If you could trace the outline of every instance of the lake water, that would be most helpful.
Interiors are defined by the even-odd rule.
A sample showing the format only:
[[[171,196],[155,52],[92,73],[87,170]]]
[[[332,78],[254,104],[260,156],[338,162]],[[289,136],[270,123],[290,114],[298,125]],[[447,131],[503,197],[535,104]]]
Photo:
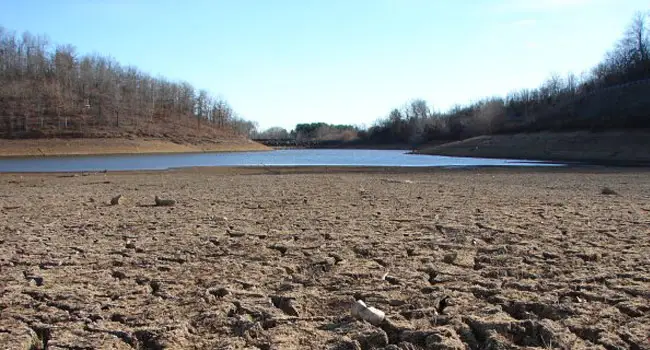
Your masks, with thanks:
[[[63,172],[137,170],[151,170],[203,166],[388,166],[411,167],[456,167],[479,166],[559,166],[563,165],[529,160],[519,160],[451,157],[409,154],[403,150],[358,150],[310,149],[299,149],[297,150],[278,150],[262,152],[208,153],[184,154],[135,155],[39,157],[0,159],[0,172]]]

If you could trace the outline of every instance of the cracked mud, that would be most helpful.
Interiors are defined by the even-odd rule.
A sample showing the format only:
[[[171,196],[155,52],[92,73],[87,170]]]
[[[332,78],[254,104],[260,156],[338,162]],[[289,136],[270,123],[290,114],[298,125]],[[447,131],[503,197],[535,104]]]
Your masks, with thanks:
[[[64,175],[8,174],[0,176],[0,349],[563,349],[650,349],[650,172],[642,170],[526,169],[435,170],[337,170],[191,169],[182,171]],[[388,320],[377,326],[350,317],[350,305],[356,298],[385,312]],[[155,206],[155,195],[175,200],[174,206]],[[115,206],[108,203],[118,195],[123,195]],[[614,194],[602,194],[605,187],[613,189]]]

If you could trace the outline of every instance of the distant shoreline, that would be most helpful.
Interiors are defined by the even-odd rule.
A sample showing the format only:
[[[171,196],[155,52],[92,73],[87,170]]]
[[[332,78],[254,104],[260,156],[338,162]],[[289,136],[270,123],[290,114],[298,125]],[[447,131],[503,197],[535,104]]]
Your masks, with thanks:
[[[543,161],[612,166],[650,166],[650,130],[624,130],[618,131],[590,132],[586,131],[568,132],[547,132],[481,136],[465,140],[435,145],[430,145],[414,150],[406,145],[398,144],[387,144],[377,145],[357,143],[344,143],[329,148],[338,149],[403,150],[416,154],[461,157],[513,159],[526,159],[536,161]],[[235,139],[198,143],[177,143],[166,139],[148,138],[45,138],[43,139],[0,139],[0,158],[56,157],[65,156],[92,156],[203,153],[212,152],[235,152],[268,151],[279,149],[323,149],[323,147],[269,147],[256,142],[244,139]]]
[[[570,162],[617,166],[650,166],[650,130],[620,130],[616,131],[591,132],[587,131],[565,132],[545,132],[482,136],[460,141],[422,148],[413,153],[420,154],[461,157],[516,159],[525,159],[541,161]]]
[[[127,138],[77,138],[71,139],[50,138],[46,139],[0,139],[0,157],[5,158],[31,157],[84,156],[134,155],[190,153],[268,151],[273,149],[252,141],[243,139],[227,140],[212,142],[205,142],[197,144],[183,143],[176,143],[163,139]]]
[[[345,145],[334,147],[323,147],[301,146],[269,146],[274,150],[304,150],[308,149],[317,150],[321,149],[340,150],[394,150],[413,151],[413,148],[405,146],[399,145],[371,145],[368,144],[364,145]]]

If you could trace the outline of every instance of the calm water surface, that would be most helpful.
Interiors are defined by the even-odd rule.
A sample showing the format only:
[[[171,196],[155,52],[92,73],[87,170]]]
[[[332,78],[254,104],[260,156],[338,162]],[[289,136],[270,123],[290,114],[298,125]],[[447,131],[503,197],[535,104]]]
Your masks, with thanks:
[[[300,150],[278,150],[266,152],[207,153],[187,154],[135,155],[100,156],[79,156],[12,158],[0,159],[0,172],[65,172],[86,171],[151,170],[203,166],[385,166],[418,167],[497,166],[559,166],[563,165],[529,160],[519,160],[451,157],[407,154],[405,150],[352,150],[302,149]]]

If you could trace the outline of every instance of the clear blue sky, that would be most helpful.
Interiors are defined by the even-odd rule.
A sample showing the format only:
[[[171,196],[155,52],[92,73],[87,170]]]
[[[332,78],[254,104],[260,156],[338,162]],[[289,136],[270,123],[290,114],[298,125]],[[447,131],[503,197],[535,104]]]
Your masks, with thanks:
[[[0,25],[8,29],[46,35],[56,44],[73,44],[80,53],[98,53],[112,56],[123,64],[134,65],[151,74],[186,81],[226,98],[243,117],[259,122],[261,128],[278,125],[291,129],[296,123],[318,121],[367,125],[413,98],[423,98],[439,110],[487,96],[502,95],[513,89],[536,86],[552,73],[582,72],[594,66],[620,36],[636,11],[650,9],[647,0],[360,0],[152,0],[140,1],[0,0]]]

